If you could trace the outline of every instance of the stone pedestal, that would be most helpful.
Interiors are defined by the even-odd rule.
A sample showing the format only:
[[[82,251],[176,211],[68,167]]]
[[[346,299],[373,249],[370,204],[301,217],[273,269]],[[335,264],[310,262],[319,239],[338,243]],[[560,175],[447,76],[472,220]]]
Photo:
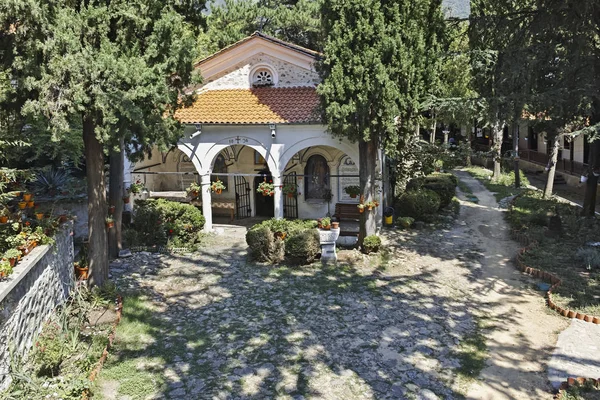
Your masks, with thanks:
[[[340,228],[327,230],[319,229],[321,250],[321,261],[325,263],[335,262],[337,261],[336,242],[340,234]]]

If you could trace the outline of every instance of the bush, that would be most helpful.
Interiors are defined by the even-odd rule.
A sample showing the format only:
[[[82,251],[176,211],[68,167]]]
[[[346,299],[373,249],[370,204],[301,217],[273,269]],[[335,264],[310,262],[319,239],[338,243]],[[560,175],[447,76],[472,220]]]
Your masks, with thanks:
[[[416,178],[410,181],[407,186],[407,190],[431,189],[440,196],[440,207],[444,208],[450,205],[456,193],[456,188],[458,184],[458,180],[453,174],[434,174],[424,177]]]
[[[381,246],[382,243],[380,237],[375,235],[371,235],[366,237],[365,238],[363,242],[362,247],[362,248],[365,253],[368,254],[372,252],[377,252]]]
[[[397,201],[396,208],[399,212],[399,214],[411,217],[415,219],[427,222],[432,221],[435,215],[440,208],[441,201],[439,195],[434,191],[427,189],[406,191]]]
[[[583,262],[585,268],[590,269],[596,269],[600,268],[600,250],[593,248],[579,248],[576,254],[577,258]]]
[[[135,204],[133,229],[135,233],[126,233],[129,245],[157,246],[192,247],[200,240],[200,233],[204,227],[205,219],[201,212],[194,206],[187,204],[160,199],[158,200],[138,200]]]
[[[320,239],[318,230],[314,229],[308,229],[295,232],[285,241],[285,253],[286,259],[292,263],[300,264],[311,263],[315,260],[320,251]]]
[[[411,217],[400,217],[396,220],[396,224],[406,229],[411,227],[415,220]]]
[[[318,231],[316,230],[317,222],[313,220],[304,221],[302,220],[293,220],[277,219],[273,218],[253,226],[246,234],[246,241],[249,247],[251,256],[256,260],[262,262],[278,263],[283,261],[284,257],[293,263],[299,264],[310,263],[315,259],[320,250]],[[284,241],[275,237],[274,232],[282,232],[286,234],[286,238]]]

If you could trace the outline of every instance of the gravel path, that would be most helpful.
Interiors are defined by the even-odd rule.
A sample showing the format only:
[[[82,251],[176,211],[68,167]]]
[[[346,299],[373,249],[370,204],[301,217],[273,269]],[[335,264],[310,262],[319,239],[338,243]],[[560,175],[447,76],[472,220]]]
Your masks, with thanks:
[[[514,270],[510,261],[518,247],[506,237],[506,226],[492,196],[475,181],[460,174],[480,199],[479,205],[464,202],[459,219],[438,230],[388,231],[383,235],[390,252],[369,258],[355,251],[340,251],[341,262],[335,267],[314,266],[291,268],[257,265],[247,260],[243,229],[228,229],[225,236],[215,237],[199,254],[175,256],[141,253],[112,264],[112,272],[122,288],[147,294],[148,306],[160,325],[160,332],[132,351],[122,351],[114,356],[121,362],[131,362],[164,381],[152,395],[136,398],[215,399],[450,399],[466,397],[476,399],[550,399],[544,368],[558,331],[564,324],[561,318],[545,312],[543,297],[531,289],[531,281]],[[460,373],[461,343],[475,333],[484,320],[490,357],[479,382],[474,385]],[[105,380],[100,380],[106,398],[131,399],[136,397],[120,395],[121,379]],[[162,357],[162,361],[148,365],[145,359],[152,355]]]

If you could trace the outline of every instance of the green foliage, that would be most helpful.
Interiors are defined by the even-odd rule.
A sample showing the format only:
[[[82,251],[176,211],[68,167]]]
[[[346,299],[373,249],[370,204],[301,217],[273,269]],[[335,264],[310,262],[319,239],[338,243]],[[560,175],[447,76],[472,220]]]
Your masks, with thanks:
[[[286,258],[290,263],[301,264],[312,263],[320,252],[320,240],[318,231],[314,229],[307,229],[305,230],[300,230],[293,233],[285,242],[285,254]]]
[[[396,219],[396,224],[406,229],[411,227],[413,224],[415,220],[414,218],[410,217],[400,217]]]
[[[491,180],[492,172],[484,168],[478,167],[469,167],[467,170],[472,176],[480,180],[485,185],[487,189],[494,193],[496,198],[498,201],[521,192],[521,189],[514,188],[515,178],[514,171],[510,171],[509,173],[503,173],[494,181]],[[529,185],[529,182],[523,171],[520,171],[521,185],[525,186]]]
[[[160,199],[158,200],[140,200],[136,201],[134,213],[134,222],[132,228],[135,234],[129,233],[125,236],[130,240],[128,244],[132,246],[161,246],[194,248],[201,239],[201,232],[204,226],[205,219],[201,212],[194,206],[187,204]]]
[[[582,261],[583,265],[588,269],[600,269],[600,250],[596,248],[588,247],[583,248],[579,248],[576,254],[577,258]]]
[[[310,49],[319,49],[318,34],[320,29],[319,0],[301,0],[297,1],[283,0],[263,0],[259,2],[239,0],[226,0],[221,4],[211,2],[211,12],[207,19],[207,28],[205,32],[201,33],[198,39],[199,57],[203,58],[258,31]]]
[[[458,181],[454,175],[450,174],[435,174],[425,177],[414,179],[407,185],[407,190],[429,189],[437,193],[440,198],[440,207],[443,208],[447,207],[452,201],[456,193],[456,188]]]
[[[276,219],[274,218],[253,226],[246,234],[246,238],[252,257],[256,260],[261,262],[278,263],[284,260],[284,256],[290,262],[296,264],[310,263],[315,259],[320,250],[318,231],[316,230],[317,222],[313,220],[296,220]],[[287,234],[284,241],[274,236],[275,231]]]
[[[323,227],[327,227],[331,225],[331,218],[327,217],[325,217],[321,219],[321,226]]]
[[[427,189],[421,189],[417,190],[408,190],[397,199],[395,207],[399,214],[411,217],[417,220],[428,222],[432,221],[439,210],[441,203],[440,196],[434,191]]]
[[[351,186],[346,186],[344,189],[345,193],[351,196],[358,196],[360,193],[360,187],[356,185],[349,185]]]
[[[367,254],[369,254],[373,252],[377,252],[381,246],[382,243],[380,237],[376,235],[370,235],[366,237],[365,238],[362,245],[362,250]]]
[[[65,189],[70,179],[70,175],[68,171],[62,169],[48,168],[43,168],[35,174],[35,179],[32,183],[32,188],[36,194],[43,194],[54,195],[59,193]]]

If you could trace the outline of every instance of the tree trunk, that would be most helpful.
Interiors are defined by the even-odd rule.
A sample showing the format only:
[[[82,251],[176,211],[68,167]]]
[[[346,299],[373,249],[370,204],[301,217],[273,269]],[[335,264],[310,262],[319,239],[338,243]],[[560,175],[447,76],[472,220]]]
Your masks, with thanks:
[[[108,234],[109,258],[117,258],[122,247],[122,217],[124,205],[122,198],[123,194],[124,168],[124,142],[121,137],[119,144],[119,151],[111,150],[110,157],[109,206],[115,206],[113,218],[115,223],[113,228],[109,230]]]
[[[376,200],[375,185],[376,175],[377,143],[374,139],[367,142],[359,140],[359,179],[364,203]],[[359,240],[359,245],[361,245],[365,237],[376,233],[376,212],[373,210],[369,211],[365,207],[365,211],[361,214]]]
[[[556,171],[556,166],[558,159],[558,155],[560,144],[560,135],[555,131],[552,140],[552,146],[548,168],[548,174],[544,190],[543,197],[545,199],[549,198],[552,196],[554,180]]]
[[[502,135],[502,131],[500,128],[500,122],[496,121],[492,128],[492,137],[493,141],[492,148],[492,154],[494,162],[494,166],[492,178],[492,181],[496,181],[500,178],[501,174],[501,155]]]
[[[516,188],[519,188],[521,185],[520,179],[519,156],[519,133],[518,118],[515,118],[513,130],[513,139],[514,161],[515,185]]]
[[[90,273],[88,283],[92,286],[101,286],[108,278],[108,252],[106,228],[106,224],[105,220],[107,212],[104,165],[104,157],[103,146],[96,136],[95,131],[95,125],[93,121],[90,117],[84,117],[83,124],[83,128],[84,150],[86,159],[86,169],[88,200],[88,217],[89,239],[88,260]]]
[[[595,212],[597,197],[598,181],[598,177],[594,175],[593,171],[600,172],[600,140],[596,140],[590,144],[589,153],[589,162],[588,179],[586,183],[582,215],[589,217],[595,217]]]

